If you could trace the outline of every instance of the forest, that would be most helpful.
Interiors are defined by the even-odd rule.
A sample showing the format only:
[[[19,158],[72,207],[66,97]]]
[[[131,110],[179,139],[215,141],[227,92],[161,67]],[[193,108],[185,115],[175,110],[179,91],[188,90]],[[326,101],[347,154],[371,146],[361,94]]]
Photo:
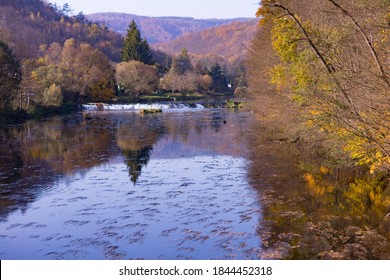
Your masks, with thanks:
[[[60,113],[74,110],[81,104],[89,102],[115,102],[135,100],[141,95],[170,92],[180,94],[195,93],[210,94],[215,93],[222,94],[232,92],[243,82],[239,82],[229,91],[228,84],[242,79],[244,74],[236,72],[227,77],[225,70],[219,62],[210,58],[194,60],[185,48],[175,55],[152,49],[147,41],[142,35],[135,21],[130,22],[125,37],[110,30],[103,24],[90,21],[81,11],[75,16],[67,3],[61,7],[38,0],[28,1],[21,0],[13,1],[2,1],[0,8],[0,57],[2,66],[1,73],[0,105],[2,120],[10,116],[23,117],[31,115],[43,116],[51,112]]]
[[[175,39],[182,35],[187,34],[196,33],[200,31],[220,26],[228,25],[233,22],[242,21],[247,21],[247,18],[219,19],[196,19],[188,17],[171,17],[167,16],[161,17],[154,17],[134,15],[135,14],[105,12],[107,13],[98,13],[86,15],[89,20],[96,22],[102,22],[109,28],[123,35],[126,34],[129,23],[134,20],[139,27],[141,32],[147,39],[150,44],[170,41]]]
[[[333,165],[353,163],[362,166],[368,166],[371,173],[388,173],[390,166],[390,67],[389,52],[390,0],[347,0],[343,1],[329,0],[289,0],[283,1],[263,0],[257,14],[261,19],[260,26],[251,47],[248,62],[248,77],[253,100],[253,107],[262,121],[276,127],[296,142],[305,141],[308,146],[329,158]]]
[[[139,21],[153,29],[152,19],[130,19],[131,15],[126,16],[126,31],[120,33],[82,13],[75,14],[69,5],[57,6],[42,0],[0,0],[0,159],[0,226],[5,234],[0,240],[3,256],[11,258],[41,257],[45,259],[100,259],[165,258],[172,259],[390,259],[390,0],[262,0],[255,8],[258,18],[231,23],[189,34],[181,34],[190,27],[183,23],[174,40],[151,44]],[[166,29],[190,19],[167,18],[156,21],[167,22]],[[211,102],[226,104],[224,110]],[[164,28],[156,27],[162,38]]]
[[[88,102],[116,102],[138,98],[143,95],[165,93],[199,93],[208,94],[242,92],[249,85],[252,109],[264,123],[268,123],[276,130],[282,130],[291,138],[297,141],[305,139],[316,149],[323,149],[332,162],[341,163],[346,159],[363,166],[369,166],[371,172],[387,172],[390,166],[389,24],[390,0],[348,0],[344,1],[326,0],[304,1],[287,0],[283,1],[263,0],[257,12],[260,22],[249,50],[246,66],[240,59],[234,61],[229,69],[216,58],[209,54],[192,54],[184,47],[175,55],[151,48],[134,20],[130,23],[124,37],[108,29],[104,24],[92,22],[82,13],[72,15],[69,5],[59,7],[42,1],[4,0],[0,7],[0,46],[1,72],[0,105],[2,117],[14,114],[22,116],[72,110],[80,104]],[[219,32],[223,36],[237,31],[236,27],[251,23],[234,23],[213,33],[201,32],[189,40],[197,40],[198,36],[209,36],[210,44],[217,45],[212,37]]]

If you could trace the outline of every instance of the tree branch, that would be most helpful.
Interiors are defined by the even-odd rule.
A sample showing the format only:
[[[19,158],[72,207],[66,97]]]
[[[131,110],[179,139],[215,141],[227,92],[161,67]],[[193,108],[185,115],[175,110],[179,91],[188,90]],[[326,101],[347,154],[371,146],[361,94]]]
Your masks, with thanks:
[[[376,51],[375,50],[373,44],[370,40],[367,35],[359,24],[352,15],[337,3],[333,0],[326,0],[331,3],[338,9],[346,16],[351,20],[356,28],[362,36],[364,38],[365,42],[368,47],[377,67],[381,74],[381,76],[384,81],[388,87],[390,87],[390,83],[388,78],[380,61]]]
[[[289,17],[290,17],[294,20],[301,30],[303,34],[307,40],[310,46],[323,65],[330,74],[334,72],[332,68],[326,61],[317,48],[314,43],[311,39],[302,23],[299,20],[288,8],[276,2],[274,3],[270,3],[269,5],[283,9]]]

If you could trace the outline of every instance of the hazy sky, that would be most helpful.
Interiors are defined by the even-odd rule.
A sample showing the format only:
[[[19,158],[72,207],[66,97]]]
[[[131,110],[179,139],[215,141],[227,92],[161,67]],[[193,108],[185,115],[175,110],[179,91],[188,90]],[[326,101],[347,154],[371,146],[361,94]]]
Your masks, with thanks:
[[[129,13],[148,16],[181,16],[199,18],[225,18],[248,17],[254,17],[257,9],[259,0],[48,0],[49,2],[57,4],[61,6],[65,3],[69,4],[75,13],[82,11],[86,14],[98,12],[118,12]]]

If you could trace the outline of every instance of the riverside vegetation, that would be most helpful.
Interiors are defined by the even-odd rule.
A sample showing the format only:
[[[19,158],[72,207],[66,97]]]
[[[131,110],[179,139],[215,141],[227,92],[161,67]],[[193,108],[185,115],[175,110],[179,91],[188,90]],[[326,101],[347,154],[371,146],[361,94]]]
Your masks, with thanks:
[[[0,57],[3,67],[0,74],[1,79],[0,106],[2,119],[12,116],[22,119],[28,115],[41,115],[66,112],[77,109],[78,105],[88,102],[113,102],[130,101],[149,100],[159,94],[164,101],[169,93],[177,99],[188,99],[192,97],[207,96],[214,93],[232,93],[245,82],[236,83],[230,90],[227,82],[236,80],[236,73],[226,77],[223,68],[216,59],[212,64],[208,59],[204,61],[193,61],[185,48],[177,55],[169,55],[162,52],[152,50],[146,40],[142,38],[137,23],[131,21],[125,39],[102,24],[89,21],[82,12],[74,17],[68,4],[60,7],[37,0],[31,1],[27,4],[23,1],[7,1],[1,2],[0,11],[2,18],[0,25]]]
[[[263,0],[257,14],[261,19],[259,30],[253,41],[248,61],[248,76],[253,108],[262,124],[264,136],[259,136],[260,148],[268,142],[284,143],[284,147],[275,148],[272,157],[280,157],[284,154],[295,154],[296,159],[278,168],[287,172],[271,179],[278,187],[264,190],[263,201],[266,205],[264,243],[267,247],[277,249],[265,257],[285,258],[378,259],[389,259],[390,191],[390,113],[389,46],[390,2],[386,0],[364,1],[341,1],[329,0],[301,1],[289,0],[283,1]],[[270,158],[263,151],[255,157]],[[261,168],[250,172],[257,178]],[[377,244],[377,248],[372,248],[371,244]],[[296,170],[295,174],[287,170]]]
[[[3,121],[26,119],[31,115],[40,116],[70,112],[78,109],[80,104],[91,102],[175,101],[211,97],[231,98],[233,92],[250,99],[250,108],[260,123],[248,142],[250,165],[248,173],[251,186],[255,189],[263,208],[263,221],[257,233],[261,236],[262,250],[254,252],[258,258],[325,259],[390,259],[390,111],[389,50],[390,0],[313,0],[263,0],[257,13],[261,23],[248,51],[247,64],[237,63],[234,72],[218,61],[192,56],[185,47],[176,56],[153,50],[142,36],[135,21],[131,22],[124,38],[101,24],[89,21],[82,13],[72,17],[69,5],[60,7],[39,1],[4,0],[0,6],[0,116]],[[147,134],[154,133],[144,122],[152,117],[159,128],[160,113],[138,115],[143,124],[140,129],[132,124],[130,128],[136,129],[131,138],[145,129],[145,136],[134,142],[143,146],[126,153],[126,157],[138,160],[128,162],[133,183],[137,182],[141,168],[151,159],[152,149],[145,139],[154,139]],[[208,114],[215,131],[230,125],[211,110]],[[94,118],[80,118],[86,134]],[[243,106],[239,102],[229,99],[224,103],[230,108]],[[184,125],[174,129],[175,135],[186,130]],[[4,145],[9,145],[9,135],[4,133]],[[117,146],[128,145],[132,141],[124,139]],[[98,123],[95,135],[103,134]],[[103,123],[107,120],[103,115],[96,118]],[[115,127],[110,124],[103,127],[108,131]],[[69,149],[55,149],[63,155]],[[86,163],[90,154],[86,153],[82,162]],[[23,165],[23,161],[17,161],[14,166]],[[40,153],[45,155],[46,143]],[[34,152],[28,144],[24,149]],[[86,143],[97,140],[88,137]],[[235,142],[228,147],[233,150]],[[52,145],[59,144],[56,138]],[[59,137],[54,129],[53,136]]]

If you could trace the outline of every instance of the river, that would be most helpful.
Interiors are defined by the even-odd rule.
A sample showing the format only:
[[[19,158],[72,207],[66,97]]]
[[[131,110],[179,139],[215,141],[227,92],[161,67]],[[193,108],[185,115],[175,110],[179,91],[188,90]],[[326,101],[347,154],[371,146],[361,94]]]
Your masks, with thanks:
[[[355,210],[339,210],[353,204],[346,197],[349,187],[334,200],[337,178],[333,178],[331,171],[302,165],[302,159],[287,148],[288,144],[265,138],[251,113],[219,109],[178,108],[165,110],[161,114],[141,115],[136,111],[109,111],[81,113],[39,121],[31,121],[19,126],[1,128],[0,149],[0,259],[256,259],[303,258],[390,258],[388,225],[383,218],[387,210],[374,206]],[[351,186],[353,182],[345,179],[342,184]],[[382,192],[378,199],[388,199]]]

